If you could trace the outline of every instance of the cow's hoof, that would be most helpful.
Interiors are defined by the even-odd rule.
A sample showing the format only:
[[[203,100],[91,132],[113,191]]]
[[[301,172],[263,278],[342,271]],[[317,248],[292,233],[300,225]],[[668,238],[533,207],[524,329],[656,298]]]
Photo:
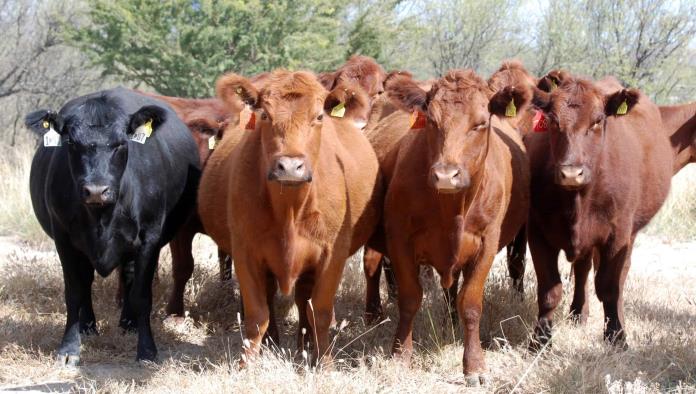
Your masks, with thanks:
[[[153,349],[154,350],[138,350],[136,358],[136,362],[153,362],[153,363],[157,361],[157,351]]]
[[[466,374],[464,378],[465,385],[469,387],[477,387],[486,386],[489,381],[487,374],[483,373],[473,373],[469,374]]]
[[[80,355],[61,354],[57,354],[55,363],[57,367],[65,367],[74,368],[78,366],[80,362]]]

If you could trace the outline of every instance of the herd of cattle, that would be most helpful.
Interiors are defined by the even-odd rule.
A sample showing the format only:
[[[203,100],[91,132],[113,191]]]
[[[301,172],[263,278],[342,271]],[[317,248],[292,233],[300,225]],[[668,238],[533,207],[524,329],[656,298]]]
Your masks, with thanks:
[[[671,176],[696,158],[696,103],[660,108],[639,90],[623,88],[613,77],[593,82],[556,69],[537,80],[519,62],[507,61],[486,81],[471,70],[453,70],[437,80],[417,81],[406,71],[387,73],[369,57],[355,56],[332,74],[275,70],[248,79],[232,73],[219,77],[215,99],[185,99],[117,88],[75,98],[56,111],[36,111],[26,116],[26,125],[44,137],[32,163],[30,186],[33,208],[44,230],[54,239],[64,274],[67,323],[57,355],[60,364],[78,364],[81,334],[97,333],[91,295],[94,271],[105,277],[118,267],[122,301],[121,328],[138,331],[137,360],[154,360],[157,352],[150,325],[153,280],[161,247],[171,244],[174,283],[166,313],[184,315],[183,290],[193,270],[191,243],[195,233],[207,233],[218,245],[222,274],[234,269],[241,291],[246,339],[243,360],[248,363],[258,354],[263,338],[279,342],[273,303],[276,290],[293,295],[299,312],[298,347],[313,345],[315,361],[331,363],[330,327],[334,318],[334,302],[347,258],[365,246],[366,318],[373,322],[382,315],[379,285],[382,270],[397,295],[399,315],[392,352],[406,362],[411,358],[413,322],[424,296],[418,273],[422,264],[437,270],[464,333],[463,372],[476,381],[486,368],[479,333],[484,285],[496,253],[507,245],[509,271],[515,288],[520,292],[528,241],[538,282],[538,319],[531,347],[543,346],[551,337],[552,317],[562,295],[557,256],[562,249],[573,265],[575,289],[570,313],[581,322],[588,317],[586,286],[589,270],[594,266],[596,293],[604,308],[606,341],[625,347],[623,289],[637,232],[655,215],[668,194]]]

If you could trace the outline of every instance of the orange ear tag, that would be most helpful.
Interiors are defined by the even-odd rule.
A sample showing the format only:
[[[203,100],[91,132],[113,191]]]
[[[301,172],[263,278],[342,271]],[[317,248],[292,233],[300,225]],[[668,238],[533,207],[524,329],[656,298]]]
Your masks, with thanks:
[[[245,127],[246,130],[255,130],[255,121],[256,115],[255,117],[255,112],[252,112],[250,116],[249,120]]]
[[[410,121],[411,129],[422,129],[426,127],[426,115],[421,111],[417,110],[410,114]]]
[[[533,131],[536,132],[544,132],[548,131],[548,122],[542,111],[536,111],[535,115],[533,119]]]

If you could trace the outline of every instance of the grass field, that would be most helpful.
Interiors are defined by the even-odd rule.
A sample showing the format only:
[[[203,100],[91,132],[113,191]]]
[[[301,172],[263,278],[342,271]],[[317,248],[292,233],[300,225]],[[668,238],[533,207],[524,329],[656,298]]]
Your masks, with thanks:
[[[196,268],[186,295],[189,317],[182,322],[165,319],[164,306],[170,283],[170,257],[167,249],[163,250],[155,293],[153,328],[161,360],[156,364],[134,362],[136,335],[122,333],[117,326],[119,311],[114,300],[116,284],[113,277],[94,281],[95,310],[101,335],[83,338],[82,365],[76,369],[57,369],[53,364],[53,352],[59,343],[65,324],[62,275],[55,251],[33,219],[26,187],[28,163],[26,152],[15,151],[0,162],[0,188],[2,203],[0,222],[0,389],[120,392],[376,392],[456,392],[467,390],[461,371],[462,346],[460,329],[451,325],[436,279],[426,278],[426,297],[417,319],[414,338],[417,343],[413,365],[409,369],[390,359],[388,354],[398,315],[395,304],[385,301],[388,320],[376,326],[366,326],[362,320],[364,283],[358,259],[349,261],[337,299],[336,318],[342,328],[336,331],[336,366],[333,371],[317,371],[308,366],[294,344],[297,313],[288,299],[279,299],[281,344],[266,350],[257,363],[242,371],[236,367],[243,339],[238,322],[239,296],[236,282],[219,283],[213,243],[206,237],[198,236],[195,244]],[[668,220],[688,223],[683,227],[664,226],[639,237],[625,294],[627,330],[630,349],[620,352],[602,343],[602,307],[592,294],[590,301],[590,319],[585,326],[576,326],[566,318],[572,286],[568,285],[570,264],[563,262],[564,300],[558,311],[554,345],[537,355],[525,351],[536,314],[536,282],[530,262],[527,268],[525,292],[522,299],[509,287],[504,261],[499,257],[487,282],[481,332],[489,369],[489,386],[470,390],[484,392],[696,392],[696,239],[679,229],[694,230],[696,218],[687,214],[663,213]],[[689,169],[683,190],[671,199],[689,200],[694,197],[693,168]]]

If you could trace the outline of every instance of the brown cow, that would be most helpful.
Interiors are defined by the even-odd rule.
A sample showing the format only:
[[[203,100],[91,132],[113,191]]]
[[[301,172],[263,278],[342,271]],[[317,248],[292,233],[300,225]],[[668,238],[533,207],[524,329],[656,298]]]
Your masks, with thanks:
[[[414,126],[421,129],[408,131],[410,123],[387,118],[383,122],[392,122],[394,128],[384,128],[383,133],[392,133],[401,139],[398,148],[380,162],[388,186],[385,203],[384,219],[388,251],[396,275],[398,287],[399,321],[392,351],[409,361],[413,348],[412,339],[413,321],[422,301],[422,289],[418,276],[420,264],[431,265],[440,275],[442,288],[450,288],[461,271],[464,280],[457,298],[457,307],[464,331],[463,370],[471,382],[478,383],[485,368],[485,361],[479,338],[479,331],[484,283],[496,253],[512,240],[526,220],[529,188],[528,166],[524,146],[517,132],[501,119],[511,101],[519,108],[530,99],[531,91],[527,88],[508,87],[493,95],[487,84],[471,70],[452,71],[436,82],[428,92],[420,88],[410,79],[402,78],[389,85],[389,94],[405,111],[417,114]]]
[[[272,303],[277,287],[286,295],[295,287],[295,299],[300,315],[297,344],[302,348],[311,336],[316,340],[316,355],[330,362],[329,326],[332,319],[334,299],[346,259],[368,240],[379,218],[381,194],[377,159],[367,139],[355,125],[351,113],[359,112],[368,99],[360,87],[340,85],[328,95],[312,73],[279,70],[271,73],[264,88],[257,90],[243,77],[229,74],[218,80],[218,95],[227,101],[231,91],[254,108],[254,122],[249,122],[248,129],[240,139],[225,138],[212,155],[202,177],[199,194],[200,215],[207,232],[223,250],[231,252],[242,295],[245,313],[245,331],[251,345],[245,349],[247,360],[258,352],[265,332],[278,344],[278,335]],[[342,119],[325,115],[340,102],[347,111]]]
[[[605,81],[600,84],[566,75],[549,94],[537,88],[533,102],[543,113],[546,129],[525,136],[531,167],[531,205],[528,226],[529,244],[538,281],[538,297],[539,317],[531,347],[537,347],[547,343],[551,334],[553,313],[561,300],[562,286],[558,268],[558,255],[561,249],[572,263],[575,276],[575,292],[571,306],[571,314],[581,321],[587,318],[586,281],[594,259],[596,272],[595,285],[597,296],[603,304],[606,323],[603,337],[613,343],[625,346],[623,303],[623,287],[630,264],[632,247],[637,232],[644,227],[661,206],[668,193],[672,171],[672,163],[669,142],[663,133],[659,109],[644,95],[637,90],[621,88],[616,82]]]
[[[495,72],[491,76],[488,80],[488,85],[491,90],[496,92],[510,85],[525,86],[532,88],[537,85],[537,80],[526,69],[520,61],[516,60],[509,60],[503,62],[500,68]],[[526,228],[524,225],[511,244],[506,247],[507,251],[507,263],[509,275],[512,280],[512,287],[522,294],[524,290],[524,277],[527,246]],[[531,126],[535,112],[534,108],[528,103],[521,107],[516,109],[516,116],[504,117],[523,137],[526,132],[531,131]],[[555,74],[550,74],[544,78],[552,78]]]

